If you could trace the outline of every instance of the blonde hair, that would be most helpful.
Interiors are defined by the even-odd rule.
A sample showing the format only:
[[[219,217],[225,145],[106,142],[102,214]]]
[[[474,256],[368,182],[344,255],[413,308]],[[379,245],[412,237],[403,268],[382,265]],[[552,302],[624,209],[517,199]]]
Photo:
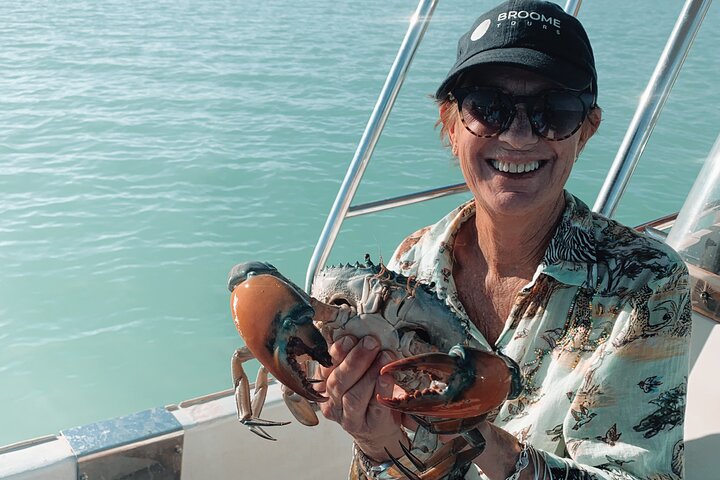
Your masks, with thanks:
[[[435,124],[435,128],[440,127],[440,137],[442,145],[446,147],[452,147],[449,132],[449,125],[453,125],[454,123],[459,121],[459,111],[455,100],[448,96],[446,96],[443,100],[436,100],[440,112],[439,117]]]

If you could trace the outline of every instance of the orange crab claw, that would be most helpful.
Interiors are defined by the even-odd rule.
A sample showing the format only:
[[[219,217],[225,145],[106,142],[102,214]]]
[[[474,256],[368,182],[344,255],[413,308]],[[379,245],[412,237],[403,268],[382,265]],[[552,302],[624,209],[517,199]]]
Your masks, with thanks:
[[[310,305],[308,297],[269,270],[256,273],[246,268],[241,276],[231,277],[231,311],[237,329],[255,358],[271,372],[279,382],[309,400],[319,402],[328,400],[315,390],[295,357],[306,355],[327,367],[332,365],[327,345],[319,330],[313,324],[314,309]]]
[[[384,366],[381,370],[381,374],[391,374],[395,379],[397,384],[405,390],[405,394],[390,398],[377,396],[380,403],[389,407],[409,414],[449,419],[475,417],[490,412],[507,399],[517,397],[521,389],[519,369],[515,363],[506,357],[471,348],[457,346],[452,348],[448,354],[440,353],[429,353],[401,359]],[[425,385],[423,389],[416,389],[419,384]]]

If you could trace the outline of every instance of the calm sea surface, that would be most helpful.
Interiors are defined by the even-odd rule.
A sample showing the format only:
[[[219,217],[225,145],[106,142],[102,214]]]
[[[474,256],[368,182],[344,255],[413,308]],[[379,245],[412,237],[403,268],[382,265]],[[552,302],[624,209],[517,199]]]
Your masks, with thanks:
[[[230,387],[229,357],[240,342],[230,319],[225,279],[232,264],[249,259],[268,260],[302,285],[308,259],[416,5],[414,1],[306,2],[251,0],[65,1],[3,0],[0,11],[0,444],[210,393]],[[617,216],[631,225],[678,209],[719,130],[720,10],[713,4]],[[576,166],[569,187],[591,206],[683,2],[675,1],[586,1],[581,12],[596,50],[603,124]],[[437,114],[429,97],[453,61],[456,39],[476,15],[494,1],[441,1],[356,199],[363,202],[460,181],[459,172],[440,145],[433,125]],[[348,220],[330,260],[389,257],[396,243],[407,233],[435,219],[467,197],[454,197],[371,217]]]

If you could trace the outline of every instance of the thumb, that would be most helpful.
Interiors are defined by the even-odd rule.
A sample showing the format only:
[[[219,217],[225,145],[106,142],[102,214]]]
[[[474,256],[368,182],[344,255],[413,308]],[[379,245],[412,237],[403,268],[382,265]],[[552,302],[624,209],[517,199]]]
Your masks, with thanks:
[[[394,389],[394,379],[389,373],[384,375],[379,375],[376,384],[376,394],[382,397],[391,397]],[[396,356],[391,351],[385,351],[380,354],[379,361],[379,367],[381,368],[390,363],[396,360]]]

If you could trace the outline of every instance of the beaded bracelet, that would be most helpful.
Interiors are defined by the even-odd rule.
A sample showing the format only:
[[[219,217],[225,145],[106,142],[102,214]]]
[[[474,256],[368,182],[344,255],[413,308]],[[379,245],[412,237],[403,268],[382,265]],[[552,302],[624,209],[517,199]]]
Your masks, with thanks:
[[[522,471],[527,467],[529,463],[528,452],[528,445],[523,443],[521,451],[518,459],[515,465],[513,473],[505,480],[518,480]]]

